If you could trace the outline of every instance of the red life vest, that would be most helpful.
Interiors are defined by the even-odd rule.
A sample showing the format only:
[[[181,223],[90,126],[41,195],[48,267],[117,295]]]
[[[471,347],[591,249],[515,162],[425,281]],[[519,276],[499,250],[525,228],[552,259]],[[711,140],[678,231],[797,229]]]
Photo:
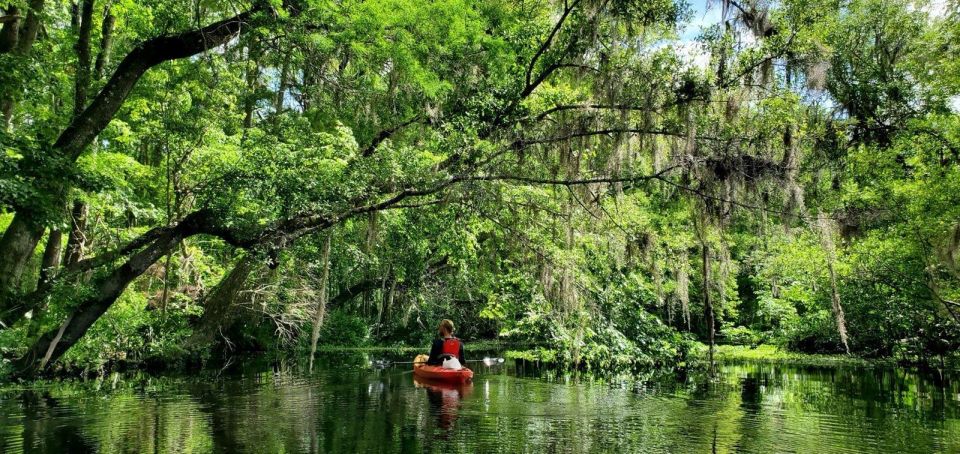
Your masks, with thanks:
[[[442,354],[449,354],[455,357],[459,358],[461,344],[459,339],[455,338],[448,338],[444,339],[443,348]]]

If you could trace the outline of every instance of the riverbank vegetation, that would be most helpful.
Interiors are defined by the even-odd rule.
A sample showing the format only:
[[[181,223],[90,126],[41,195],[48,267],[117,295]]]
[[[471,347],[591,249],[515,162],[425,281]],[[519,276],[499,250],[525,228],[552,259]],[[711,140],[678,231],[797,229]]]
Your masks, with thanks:
[[[314,355],[319,346],[426,346],[440,318],[452,318],[466,341],[492,340],[524,346],[516,351],[550,351],[557,362],[598,367],[679,367],[705,344],[711,361],[715,344],[780,346],[784,351],[937,362],[957,356],[960,332],[960,14],[952,1],[721,0],[708,7],[669,0],[472,1],[468,0],[111,1],[16,0],[0,4],[0,231],[0,349],[6,375],[25,377],[57,371],[104,370],[115,365],[192,366],[251,352],[278,351]]]

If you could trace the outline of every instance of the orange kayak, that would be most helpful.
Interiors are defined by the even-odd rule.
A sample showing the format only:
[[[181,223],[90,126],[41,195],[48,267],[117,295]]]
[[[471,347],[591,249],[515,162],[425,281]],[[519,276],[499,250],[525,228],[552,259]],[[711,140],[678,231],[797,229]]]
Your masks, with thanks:
[[[451,383],[466,383],[471,381],[473,377],[473,371],[465,367],[459,370],[445,369],[439,366],[433,366],[415,362],[413,372],[415,377],[425,380],[436,382]]]

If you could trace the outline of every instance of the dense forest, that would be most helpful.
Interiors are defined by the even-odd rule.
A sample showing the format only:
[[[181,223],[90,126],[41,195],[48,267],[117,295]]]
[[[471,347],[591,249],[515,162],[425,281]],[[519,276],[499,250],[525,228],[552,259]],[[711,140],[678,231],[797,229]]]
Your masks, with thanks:
[[[588,367],[675,367],[721,344],[773,344],[797,352],[838,353],[921,362],[951,360],[960,346],[960,12],[954,1],[860,0],[722,0],[695,5],[673,0],[175,0],[9,0],[0,2],[0,342],[4,373],[24,377],[52,371],[95,371],[119,365],[194,365],[245,352],[292,352],[312,355],[319,345],[428,345],[440,318],[454,319],[464,340],[500,340],[535,358]]]

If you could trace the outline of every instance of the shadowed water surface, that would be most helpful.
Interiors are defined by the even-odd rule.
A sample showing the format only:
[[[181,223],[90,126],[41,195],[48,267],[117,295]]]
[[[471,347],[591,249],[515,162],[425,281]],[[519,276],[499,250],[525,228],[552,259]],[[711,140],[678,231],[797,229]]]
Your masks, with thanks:
[[[720,378],[687,377],[653,383],[627,379],[596,379],[572,374],[531,371],[510,363],[498,369],[479,368],[473,386],[455,387],[419,383],[401,366],[376,371],[363,367],[335,368],[343,361],[335,359],[313,374],[253,370],[204,380],[170,378],[58,384],[0,391],[0,447],[3,452],[133,452],[539,452],[960,452],[960,387],[957,380],[890,369],[800,367],[760,364],[730,364],[720,367]]]

